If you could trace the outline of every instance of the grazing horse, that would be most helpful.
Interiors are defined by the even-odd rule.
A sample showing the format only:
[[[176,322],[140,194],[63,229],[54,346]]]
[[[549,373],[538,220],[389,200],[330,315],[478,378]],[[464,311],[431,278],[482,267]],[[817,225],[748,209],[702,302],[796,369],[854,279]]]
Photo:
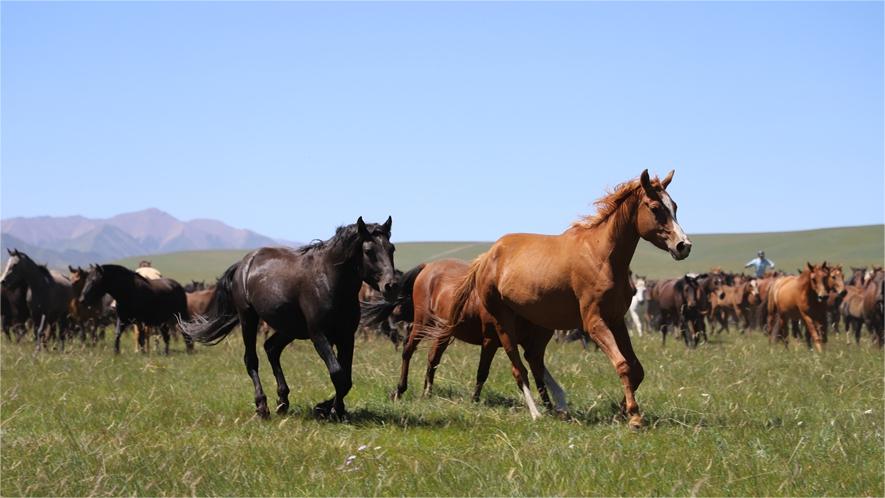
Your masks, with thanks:
[[[44,265],[38,265],[26,253],[16,250],[8,251],[10,256],[3,274],[0,278],[0,285],[11,287],[16,287],[25,284],[28,289],[26,300],[32,321],[36,326],[35,331],[36,349],[40,349],[49,329],[53,327],[57,330],[61,350],[64,350],[65,337],[68,323],[68,305],[73,294],[71,283],[66,277],[51,271]]]
[[[116,302],[117,319],[116,323],[114,348],[116,353],[120,353],[120,336],[129,324],[159,327],[164,343],[164,353],[168,355],[169,351],[170,328],[180,319],[188,318],[185,292],[179,283],[172,279],[164,278],[150,280],[135,272],[119,265],[91,265],[79,299],[80,303],[96,303],[106,294],[110,294]]]
[[[266,397],[259,378],[256,339],[259,320],[264,320],[276,332],[263,343],[276,380],[278,398],[277,413],[285,413],[289,406],[289,390],[280,363],[280,356],[286,345],[296,339],[310,339],[328,369],[335,391],[335,397],[316,405],[317,415],[346,418],[344,398],[352,387],[352,362],[355,333],[360,320],[359,290],[363,281],[383,292],[388,299],[393,299],[397,291],[393,260],[394,247],[390,242],[392,219],[383,224],[365,224],[360,216],[355,224],[339,227],[331,239],[312,243],[297,249],[285,248],[262,248],[251,252],[228,268],[218,281],[208,314],[181,325],[183,332],[199,343],[217,344],[240,323],[245,347],[244,363],[255,388],[256,413],[266,419],[269,415]]]
[[[630,317],[638,336],[642,337],[643,333],[642,322],[640,319],[638,311],[641,306],[646,302],[647,294],[646,278],[641,276],[636,276],[633,281],[635,292],[631,300],[628,311]]]
[[[813,341],[815,350],[822,351],[823,338],[820,331],[826,319],[826,302],[829,290],[828,285],[829,268],[826,262],[819,265],[807,264],[807,268],[798,276],[786,276],[778,278],[771,284],[768,294],[768,321],[770,341],[782,340],[786,348],[788,342],[787,325],[793,321],[802,319],[806,327],[808,342]]]
[[[883,340],[885,340],[885,322],[885,303],[883,303],[883,296],[885,296],[885,271],[879,266],[873,268],[871,275],[864,288],[863,295],[863,316],[868,328],[873,334],[874,343],[881,349],[883,346]]]
[[[658,282],[650,296],[656,303],[660,314],[658,326],[662,334],[662,345],[665,345],[667,334],[671,326],[681,332],[685,343],[688,347],[693,348],[697,346],[700,338],[701,322],[703,318],[698,307],[700,288],[696,278],[688,275],[678,279],[671,279]]]
[[[466,276],[457,289],[448,324],[455,327],[465,317],[464,310],[474,294],[493,318],[499,339],[515,370],[517,385],[523,393],[533,418],[540,416],[531,397],[526,370],[519,356],[518,345],[522,345],[539,390],[544,390],[544,354],[553,330],[580,328],[586,331],[608,357],[621,379],[625,395],[621,405],[628,418],[630,427],[640,427],[643,422],[634,395],[645,373],[633,350],[624,318],[634,291],[629,278],[629,266],[640,238],[646,239],[678,260],[689,256],[691,243],[676,220],[676,205],[665,190],[672,178],[672,171],[662,181],[650,179],[647,170],[637,179],[626,182],[596,202],[597,214],[574,223],[561,235],[509,234],[497,240],[487,252],[474,260]]]

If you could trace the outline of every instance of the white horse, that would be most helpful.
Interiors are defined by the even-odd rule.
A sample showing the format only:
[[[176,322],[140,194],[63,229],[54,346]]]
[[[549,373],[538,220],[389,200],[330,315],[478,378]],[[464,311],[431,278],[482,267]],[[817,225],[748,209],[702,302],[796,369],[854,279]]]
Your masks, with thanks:
[[[636,330],[639,337],[643,336],[642,323],[639,317],[638,310],[645,301],[646,299],[646,281],[644,277],[636,277],[634,280],[634,285],[636,292],[632,298],[628,311],[628,314]]]

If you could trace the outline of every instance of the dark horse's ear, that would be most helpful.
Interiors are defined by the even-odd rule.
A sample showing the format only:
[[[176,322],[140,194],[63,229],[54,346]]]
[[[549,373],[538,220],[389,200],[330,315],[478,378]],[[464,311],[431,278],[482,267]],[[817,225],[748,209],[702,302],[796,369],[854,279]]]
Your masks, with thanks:
[[[94,264],[93,267],[96,273],[100,275],[104,272],[103,271],[102,267],[98,264]]]
[[[392,221],[392,217],[390,215],[387,220],[382,226],[383,229],[389,238],[391,234]]]
[[[13,256],[14,254],[12,250],[8,248],[7,247],[7,251],[10,256]]]
[[[660,198],[658,194],[651,185],[648,170],[646,169],[640,174],[640,182],[645,192],[648,197],[654,200],[658,200]]]
[[[672,180],[672,178],[675,172],[675,169],[670,171],[667,175],[661,182],[663,188],[666,189]]]
[[[70,265],[68,265],[69,272],[71,273],[75,273],[76,271],[76,269]]]
[[[368,230],[361,216],[357,219],[357,226],[358,232],[361,238],[365,240],[371,239],[371,235]]]

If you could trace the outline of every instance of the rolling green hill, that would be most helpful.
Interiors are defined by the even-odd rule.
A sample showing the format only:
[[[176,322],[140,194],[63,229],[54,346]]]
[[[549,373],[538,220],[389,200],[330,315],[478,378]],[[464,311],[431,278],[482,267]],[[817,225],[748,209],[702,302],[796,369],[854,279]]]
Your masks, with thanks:
[[[728,271],[741,271],[744,263],[754,257],[757,249],[765,249],[767,257],[775,262],[778,268],[793,272],[807,261],[829,261],[845,265],[864,266],[885,264],[885,225],[835,228],[790,232],[741,234],[707,234],[691,236],[694,246],[691,256],[680,263],[645,241],[640,241],[631,266],[635,273],[655,278],[673,276],[692,271],[701,272],[717,265]],[[134,268],[141,259],[148,259],[166,275],[181,281],[194,279],[211,281],[223,272],[228,266],[242,257],[247,251],[234,250],[230,251],[195,251],[129,258],[116,262]],[[491,243],[485,242],[397,242],[396,263],[400,269],[406,270],[421,262],[444,258],[471,259],[486,250]]]

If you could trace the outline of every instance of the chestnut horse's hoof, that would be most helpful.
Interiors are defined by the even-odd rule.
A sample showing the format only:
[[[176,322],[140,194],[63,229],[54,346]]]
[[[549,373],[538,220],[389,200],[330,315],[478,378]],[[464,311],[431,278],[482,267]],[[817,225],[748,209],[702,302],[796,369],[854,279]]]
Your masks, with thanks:
[[[628,427],[632,430],[641,430],[645,425],[644,421],[641,415],[635,414],[629,417],[628,423]]]

